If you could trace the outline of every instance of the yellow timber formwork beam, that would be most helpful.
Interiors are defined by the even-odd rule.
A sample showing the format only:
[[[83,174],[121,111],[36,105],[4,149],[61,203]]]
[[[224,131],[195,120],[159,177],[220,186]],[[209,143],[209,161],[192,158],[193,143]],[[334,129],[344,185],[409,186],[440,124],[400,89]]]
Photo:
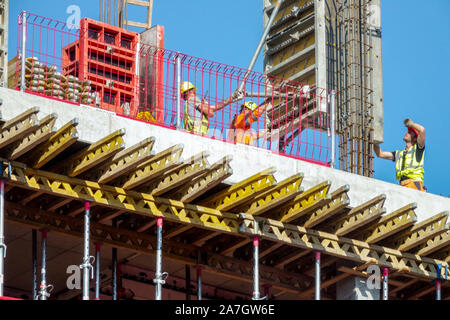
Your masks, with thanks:
[[[367,228],[357,232],[361,234],[361,236],[355,236],[370,244],[378,242],[398,232],[400,232],[414,225],[417,221],[417,217],[414,211],[418,206],[414,203],[403,207],[387,215],[380,218],[375,224],[368,227]]]
[[[362,241],[341,237],[325,232],[311,230],[301,227],[282,223],[278,221],[256,217],[245,214],[240,214],[243,221],[241,225],[240,231],[249,235],[255,235],[255,222],[259,225],[257,234],[264,239],[282,242],[304,249],[319,251],[332,256],[341,257],[360,263],[366,263],[371,262],[375,259],[378,265],[410,273],[415,276],[431,279],[435,279],[437,275],[437,265],[441,264],[445,266],[446,262],[435,259],[426,258],[397,250],[370,244]]]
[[[278,183],[266,191],[265,191],[257,196],[250,202],[241,207],[239,207],[239,211],[254,215],[260,215],[291,200],[298,195],[303,192],[301,185],[304,175],[301,173],[292,176]]]
[[[450,231],[447,231],[427,240],[426,242],[418,247],[416,253],[417,255],[426,256],[436,252],[440,251],[444,248],[448,248],[450,245]]]
[[[7,152],[8,154],[7,158],[13,160],[17,159],[31,150],[40,144],[46,141],[55,133],[54,128],[57,116],[56,114],[50,114],[42,119],[39,123],[37,130],[32,132],[23,138],[12,145]]]
[[[138,166],[153,157],[155,152],[151,152],[155,142],[155,138],[151,137],[144,140],[116,154],[113,158],[100,168],[98,169],[90,180],[97,181],[102,184],[106,184],[112,181],[118,177],[126,174],[133,170]]]
[[[238,214],[223,213],[218,210],[196,205],[185,204],[179,201],[157,198],[150,195],[133,191],[127,191],[122,188],[101,185],[97,183],[69,177],[52,173],[25,168],[19,164],[15,163],[10,167],[12,168],[11,177],[6,183],[15,186],[76,200],[84,200],[91,201],[93,205],[98,205],[129,212],[134,212],[141,215],[151,217],[161,216],[170,220],[177,222],[189,223],[193,225],[214,230],[219,230],[223,232],[233,232],[237,233],[239,229]],[[8,174],[5,170],[4,174],[6,178]]]
[[[54,233],[79,239],[83,239],[82,223],[82,219],[47,212],[37,208],[31,210],[27,207],[13,203],[7,202],[5,208],[6,220],[13,223],[30,226],[37,229],[45,228]],[[91,226],[91,241],[100,241],[106,245],[146,254],[156,254],[156,237],[148,234],[110,226],[93,222]],[[223,275],[229,278],[251,282],[253,273],[253,266],[251,262],[221,256],[217,254],[207,254],[207,259],[202,262],[206,272]],[[282,270],[261,265],[260,270],[260,277],[275,288],[298,294],[301,289],[313,281],[311,278],[298,273],[292,273]],[[197,264],[197,259],[200,248],[168,239],[164,239],[163,251],[164,258],[172,261],[193,266]]]
[[[326,181],[306,191],[299,195],[289,203],[276,211],[274,215],[279,221],[288,223],[308,214],[327,203],[327,202],[331,201],[331,196],[327,194],[332,182]]]
[[[312,228],[316,226],[324,221],[329,219],[343,210],[349,206],[350,202],[347,193],[351,188],[347,185],[338,189],[331,194],[331,201],[327,203],[323,206],[314,211],[307,219],[302,225],[306,228]]]
[[[209,154],[206,152],[202,152],[184,161],[184,162],[167,171],[160,177],[140,188],[139,191],[151,194],[155,196],[159,196],[176,188],[206,172],[211,168],[207,160]]]
[[[0,149],[8,146],[22,139],[37,129],[39,125],[37,114],[40,109],[35,107],[30,109],[10,120],[4,123],[0,128]]]
[[[238,183],[212,196],[201,202],[201,204],[210,207],[217,209],[217,210],[228,211],[250,201],[260,194],[276,184],[276,181],[273,175],[275,168],[269,168]]]
[[[227,156],[212,165],[208,172],[202,174],[191,182],[186,184],[174,192],[172,198],[177,199],[183,202],[187,203],[191,202],[213,188],[226,179],[232,175],[233,171],[230,165],[231,159],[232,161],[232,156]]]
[[[387,211],[383,207],[386,197],[385,195],[381,195],[361,205],[354,208],[347,214],[342,218],[338,220],[331,223],[331,230],[329,230],[339,236],[343,236],[348,234],[355,230],[363,227],[377,219]]]
[[[443,212],[415,225],[401,233],[397,233],[394,237],[389,243],[389,247],[396,248],[402,251],[408,251],[443,233],[447,232],[449,230],[449,226],[447,224],[448,216],[448,212]]]
[[[158,153],[153,157],[139,166],[130,173],[118,179],[118,185],[127,190],[135,189],[163,175],[166,171],[171,169],[178,165],[179,165],[179,160],[183,151],[183,145],[179,144],[171,147],[163,151]]]
[[[436,265],[440,263],[446,265],[443,261],[418,256],[383,247],[368,244],[364,242],[340,237],[327,233],[314,231],[299,227],[286,225],[278,221],[242,214],[242,223],[237,214],[223,213],[217,210],[196,205],[190,205],[177,201],[160,198],[155,198],[150,195],[131,191],[126,191],[121,188],[100,185],[96,183],[31,169],[16,163],[11,163],[11,177],[6,184],[77,200],[85,200],[90,201],[94,204],[128,212],[134,212],[141,215],[150,217],[161,216],[175,222],[189,224],[214,231],[249,234],[253,234],[253,219],[262,219],[260,235],[264,238],[277,242],[282,242],[308,250],[320,250],[327,254],[359,262],[365,263],[370,258],[377,258],[378,264],[398,270],[408,270],[411,274],[427,278],[436,278]],[[8,177],[7,169],[4,173],[4,178]]]
[[[71,156],[63,162],[55,165],[52,169],[62,173],[70,177],[75,177],[104,162],[125,148],[123,137],[125,133],[125,129],[120,129],[78,152]]]
[[[28,162],[32,168],[39,169],[53,159],[58,155],[69,147],[78,140],[78,133],[76,127],[78,124],[78,119],[73,119],[66,124],[58,130],[55,134],[51,136],[49,140],[41,145],[34,149],[28,157]]]

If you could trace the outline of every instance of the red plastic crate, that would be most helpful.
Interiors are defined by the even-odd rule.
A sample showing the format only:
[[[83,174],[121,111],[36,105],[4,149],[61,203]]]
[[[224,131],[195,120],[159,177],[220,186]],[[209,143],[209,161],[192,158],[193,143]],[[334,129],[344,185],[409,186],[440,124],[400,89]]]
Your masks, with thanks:
[[[98,92],[100,97],[100,106],[105,109],[119,113],[125,113],[124,103],[129,102],[129,115],[134,117],[137,113],[138,103],[138,96],[137,92],[138,80],[136,73],[136,65],[137,61],[139,36],[137,33],[89,19],[85,18],[80,21],[80,35],[79,40],[63,48],[63,71],[65,75],[72,75],[77,77],[81,80],[89,80],[93,91]]]

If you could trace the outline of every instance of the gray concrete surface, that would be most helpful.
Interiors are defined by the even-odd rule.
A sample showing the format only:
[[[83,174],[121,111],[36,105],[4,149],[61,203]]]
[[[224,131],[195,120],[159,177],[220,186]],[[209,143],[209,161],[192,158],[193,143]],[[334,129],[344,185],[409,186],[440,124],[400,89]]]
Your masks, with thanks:
[[[352,207],[359,205],[381,194],[386,194],[387,198],[385,205],[388,213],[414,202],[418,205],[416,212],[418,216],[418,222],[444,211],[450,211],[450,199],[435,195],[416,191],[378,180],[364,177],[279,155],[272,152],[243,145],[236,145],[229,143],[201,137],[118,116],[113,113],[89,106],[80,106],[69,104],[8,89],[0,88],[0,97],[4,102],[0,109],[3,119],[10,119],[30,108],[36,106],[40,108],[39,119],[51,113],[58,113],[58,118],[56,124],[57,129],[74,118],[79,118],[78,132],[81,140],[93,142],[98,140],[114,131],[122,128],[126,128],[125,142],[128,147],[150,136],[157,137],[154,149],[158,152],[176,144],[184,144],[183,159],[203,151],[209,151],[210,155],[209,160],[211,164],[226,155],[234,156],[231,164],[234,174],[229,178],[229,182],[237,182],[269,167],[277,168],[275,175],[278,181],[299,172],[303,172],[305,176],[302,187],[308,188],[327,180],[332,182],[331,192],[346,184],[350,186],[349,195]]]

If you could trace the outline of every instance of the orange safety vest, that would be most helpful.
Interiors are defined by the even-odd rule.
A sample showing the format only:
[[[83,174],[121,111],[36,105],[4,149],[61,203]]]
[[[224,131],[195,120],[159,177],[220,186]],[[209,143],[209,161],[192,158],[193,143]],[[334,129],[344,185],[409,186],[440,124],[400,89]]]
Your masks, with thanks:
[[[234,143],[241,143],[249,145],[253,145],[254,137],[254,133],[250,132],[252,124],[256,121],[252,118],[254,117],[259,118],[261,114],[258,110],[254,110],[252,113],[246,116],[245,113],[236,114],[231,124],[231,128],[234,135]]]

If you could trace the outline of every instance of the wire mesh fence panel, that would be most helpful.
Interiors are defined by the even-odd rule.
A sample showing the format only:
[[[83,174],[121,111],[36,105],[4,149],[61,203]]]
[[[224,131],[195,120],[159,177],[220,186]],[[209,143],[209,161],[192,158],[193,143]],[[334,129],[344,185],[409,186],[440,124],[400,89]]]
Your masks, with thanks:
[[[24,12],[19,17],[17,55],[14,61],[16,71],[10,87],[24,90],[29,93],[41,95],[76,104],[84,104],[101,108],[128,117],[214,139],[236,144],[243,144],[323,165],[329,165],[331,158],[331,133],[330,100],[331,94],[327,90],[212,61],[161,48],[140,43],[139,34],[87,18],[81,19],[78,30],[63,22]],[[23,49],[25,54],[24,82],[21,73]]]
[[[324,165],[329,165],[331,153],[330,110],[330,91],[276,78],[264,74],[195,57],[153,46],[141,45],[140,57],[141,69],[139,84],[140,101],[138,117],[156,124],[231,143],[241,143]],[[243,82],[243,90],[238,90]]]

